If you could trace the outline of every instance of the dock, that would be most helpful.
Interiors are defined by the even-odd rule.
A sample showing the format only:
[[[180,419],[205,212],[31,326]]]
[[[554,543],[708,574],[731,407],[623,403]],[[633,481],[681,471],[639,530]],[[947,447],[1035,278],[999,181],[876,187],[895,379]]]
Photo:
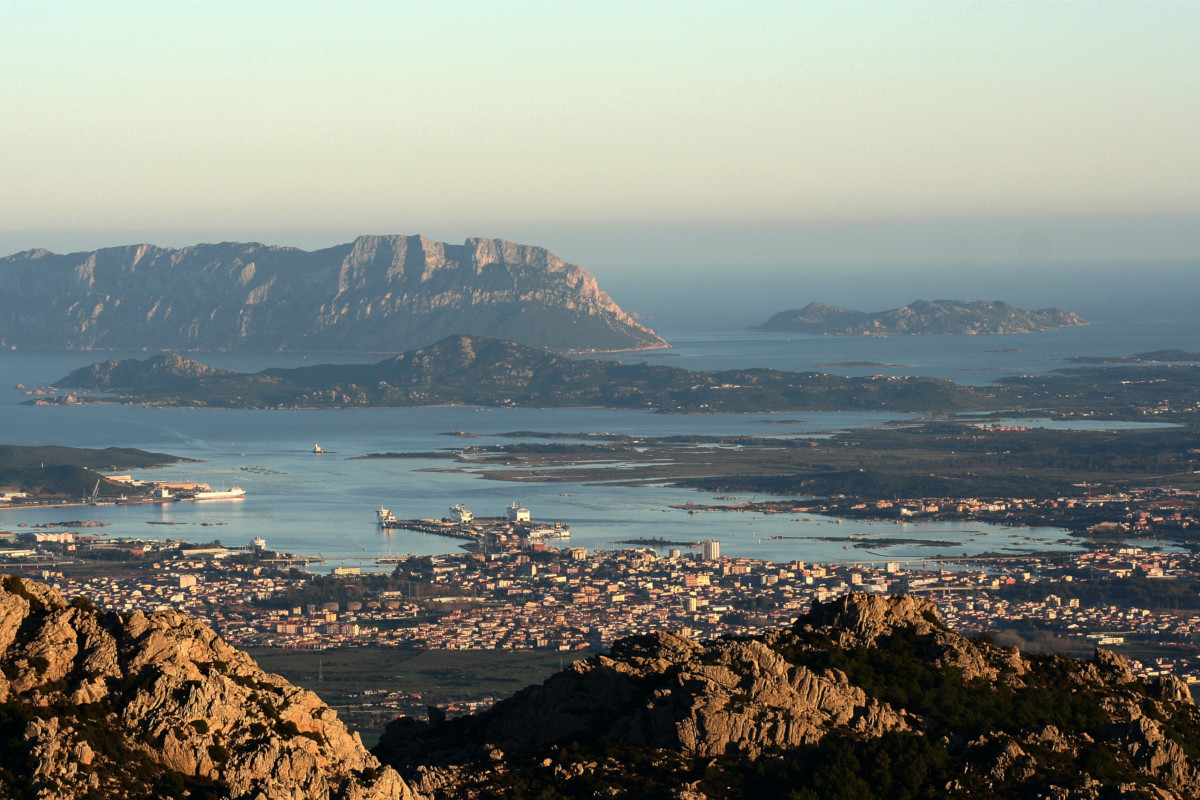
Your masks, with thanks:
[[[522,539],[533,541],[544,541],[550,539],[568,539],[570,535],[569,526],[557,522],[547,525],[526,520],[518,521],[497,517],[470,517],[465,521],[422,519],[401,519],[388,515],[381,515],[378,524],[386,530],[404,530],[465,540],[467,548],[512,544],[516,544]]]

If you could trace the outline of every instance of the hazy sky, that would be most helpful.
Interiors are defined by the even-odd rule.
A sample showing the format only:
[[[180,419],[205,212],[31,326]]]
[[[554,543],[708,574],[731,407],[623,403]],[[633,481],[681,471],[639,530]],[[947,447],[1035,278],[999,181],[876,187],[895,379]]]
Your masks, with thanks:
[[[40,246],[61,250],[146,240],[171,246],[226,238],[321,247],[364,233],[419,233],[456,241],[479,234],[545,244],[576,263],[721,262],[771,263],[863,260],[1200,256],[1200,3],[420,2],[9,2],[0,2],[0,251]]]

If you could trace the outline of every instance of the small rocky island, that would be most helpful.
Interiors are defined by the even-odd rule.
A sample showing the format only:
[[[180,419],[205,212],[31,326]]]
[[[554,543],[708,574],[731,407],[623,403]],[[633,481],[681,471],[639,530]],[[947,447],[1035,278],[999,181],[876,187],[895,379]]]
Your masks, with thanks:
[[[1076,314],[1056,308],[1033,310],[1020,309],[1002,301],[918,300],[910,304],[886,311],[870,313],[813,302],[802,308],[779,312],[755,327],[759,330],[830,335],[869,335],[880,336],[903,335],[931,335],[1024,334],[1088,324]]]

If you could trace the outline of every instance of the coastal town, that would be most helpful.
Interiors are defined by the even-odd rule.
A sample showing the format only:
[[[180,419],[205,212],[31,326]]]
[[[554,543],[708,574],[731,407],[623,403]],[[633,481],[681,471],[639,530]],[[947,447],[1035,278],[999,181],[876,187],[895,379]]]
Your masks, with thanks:
[[[1158,511],[1130,511],[1095,528],[1087,548],[965,558],[887,559],[867,551],[838,562],[774,562],[722,555],[719,540],[707,540],[692,549],[638,546],[593,552],[569,544],[517,536],[495,539],[487,551],[435,556],[400,556],[374,568],[339,567],[324,575],[296,569],[305,559],[272,552],[261,538],[242,547],[94,535],[84,521],[5,534],[4,569],[51,583],[68,596],[84,596],[100,607],[125,614],[173,607],[207,623],[234,645],[304,651],[369,647],[427,650],[547,650],[570,660],[603,650],[621,637],[666,629],[695,639],[749,635],[790,624],[813,604],[851,591],[921,594],[936,602],[942,623],[950,629],[1030,650],[1088,656],[1097,645],[1124,653],[1139,677],[1171,673],[1190,684],[1200,682],[1200,604],[1194,587],[1200,578],[1200,556],[1154,537],[1200,524],[1196,498],[1178,498]],[[383,696],[363,696],[363,703],[401,713],[420,713],[429,699],[399,687]],[[494,700],[465,691],[451,709],[465,711]],[[916,513],[935,513],[939,500],[901,503]],[[513,508],[509,515],[528,521],[525,509]],[[1142,536],[1143,547],[1124,542]]]

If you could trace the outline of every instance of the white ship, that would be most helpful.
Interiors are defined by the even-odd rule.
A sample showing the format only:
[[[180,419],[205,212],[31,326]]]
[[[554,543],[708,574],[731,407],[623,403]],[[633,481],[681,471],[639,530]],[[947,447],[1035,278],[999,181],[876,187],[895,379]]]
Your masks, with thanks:
[[[245,490],[235,486],[228,490],[220,491],[204,491],[196,492],[192,499],[196,500],[217,500],[240,499],[245,496]]]
[[[473,513],[462,504],[457,504],[449,509],[451,513],[451,520],[458,523],[463,524],[469,523],[473,521],[474,517]]]
[[[378,524],[386,526],[396,523],[398,521],[395,515],[388,509],[384,507],[380,507],[377,511]]]

